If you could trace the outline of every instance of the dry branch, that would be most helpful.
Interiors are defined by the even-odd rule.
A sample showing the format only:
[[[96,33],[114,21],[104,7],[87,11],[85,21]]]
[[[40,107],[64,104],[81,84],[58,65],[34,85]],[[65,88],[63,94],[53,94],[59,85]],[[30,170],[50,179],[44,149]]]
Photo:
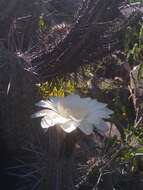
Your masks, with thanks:
[[[75,23],[72,25],[70,33],[67,36],[52,52],[48,53],[43,52],[43,53],[34,57],[31,61],[33,68],[34,72],[36,72],[39,76],[40,80],[46,80],[51,77],[53,77],[60,73],[64,73],[70,71],[70,72],[74,70],[81,65],[91,61],[95,61],[95,60],[104,56],[108,53],[116,49],[121,48],[121,30],[123,27],[124,21],[123,23],[120,17],[119,18],[120,13],[117,5],[117,1],[113,0],[100,0],[95,1],[90,0],[83,2],[83,5],[79,11],[79,14],[77,18]]]

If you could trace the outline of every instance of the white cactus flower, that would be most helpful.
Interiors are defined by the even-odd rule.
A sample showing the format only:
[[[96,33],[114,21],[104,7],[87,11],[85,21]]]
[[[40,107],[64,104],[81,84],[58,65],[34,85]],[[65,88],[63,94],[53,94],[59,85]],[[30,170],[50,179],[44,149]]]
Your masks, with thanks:
[[[46,108],[30,116],[33,118],[42,117],[41,122],[41,124],[42,128],[46,128],[47,129],[52,126],[57,125],[59,125],[65,132],[69,133],[78,128],[84,133],[87,135],[93,134],[93,130],[96,126],[96,128],[99,132],[101,131],[102,133],[107,131],[107,125],[103,125],[104,119],[110,118],[110,115],[114,112],[112,111],[106,107],[107,105],[103,103],[101,103],[94,99],[88,98],[80,98],[80,96],[76,95],[73,95],[75,94],[64,97],[52,97],[47,100],[42,100],[35,105],[41,107]]]

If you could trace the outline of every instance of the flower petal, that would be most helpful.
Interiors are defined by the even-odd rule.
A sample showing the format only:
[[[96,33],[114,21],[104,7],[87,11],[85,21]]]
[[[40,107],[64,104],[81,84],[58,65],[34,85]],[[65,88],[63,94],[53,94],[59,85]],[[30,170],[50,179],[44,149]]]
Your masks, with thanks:
[[[74,121],[70,120],[72,121],[69,121],[61,125],[60,125],[63,130],[68,133],[72,132],[73,131],[79,126],[79,122]]]
[[[69,100],[73,100],[73,101],[77,99],[81,99],[79,95],[73,94],[70,95],[65,97],[65,99],[69,101]]]
[[[50,97],[49,100],[51,103],[52,104],[57,107],[57,106],[60,102],[61,101],[65,98],[61,97]]]
[[[46,117],[45,117],[41,119],[41,127],[43,128],[47,128],[47,129],[52,126],[50,124],[49,121],[49,119],[48,121]]]
[[[52,110],[44,109],[46,110],[42,110],[36,113],[31,116],[33,118],[39,117],[43,117],[44,115],[44,118],[48,121],[49,125],[53,126],[54,125],[64,123],[70,120],[71,119],[63,117],[54,111]]]
[[[105,121],[102,120],[98,123],[100,124],[95,125],[95,127],[101,134],[105,133],[109,130],[109,126],[108,125]]]
[[[95,110],[97,109],[91,110],[94,112],[90,113],[89,114],[85,119],[86,120],[91,123],[98,123],[100,119],[101,120],[103,117],[105,119],[110,118],[110,115],[113,114],[113,111],[107,108],[103,108],[105,109],[101,109],[97,110],[99,109]]]
[[[89,135],[93,133],[93,124],[85,122],[82,122],[79,127],[80,130],[87,135]]]
[[[69,110],[71,108],[72,109],[80,105],[78,104],[81,104],[81,98],[77,95],[70,95],[66,97],[65,98],[63,102],[63,106],[68,108]]]
[[[98,101],[94,99],[95,100],[91,100],[88,105],[90,108],[91,109],[95,109],[93,108],[98,109],[102,109],[106,107],[107,105],[107,104],[99,102]]]
[[[48,115],[43,118],[42,118],[41,122],[41,126],[44,128],[49,128],[51,126],[63,124],[64,126],[64,123],[68,121],[69,119],[62,117],[59,115],[55,113],[54,118],[53,115]]]
[[[36,113],[31,116],[32,118],[39,117],[44,117],[41,121],[41,125],[44,129],[51,127],[49,126],[59,125],[62,127],[65,132],[69,133],[76,129],[78,127],[84,133],[88,135],[92,133],[93,131],[93,125],[95,125],[98,130],[103,131],[105,130],[105,122],[102,120],[108,118],[113,112],[105,106],[107,106],[107,105],[103,103],[98,102],[97,100],[93,100],[90,98],[80,98],[80,96],[72,94],[66,97],[52,97],[47,100],[42,100],[36,104],[37,106],[47,108],[40,111]]]
[[[31,115],[31,119],[32,118],[42,117],[45,116],[51,113],[52,112],[54,112],[54,111],[46,109],[42,109],[44,110],[41,110]],[[50,113],[49,113],[49,112],[50,112]]]
[[[41,107],[48,108],[54,110],[55,110],[55,109],[51,102],[48,100],[44,101],[46,100],[42,100],[40,101],[34,105]]]

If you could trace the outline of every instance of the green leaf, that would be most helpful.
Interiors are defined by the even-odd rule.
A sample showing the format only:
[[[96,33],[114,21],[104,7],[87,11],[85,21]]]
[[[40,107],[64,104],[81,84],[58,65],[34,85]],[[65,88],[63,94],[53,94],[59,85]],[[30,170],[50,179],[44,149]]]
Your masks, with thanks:
[[[143,26],[142,24],[140,29],[139,36],[139,48],[142,44],[143,40]]]
[[[39,15],[39,27],[40,31],[44,31],[46,29],[46,25],[44,19],[45,18],[41,15],[40,17]]]
[[[140,64],[139,67],[138,74],[137,78],[138,76],[138,80],[139,80],[143,79],[143,64]]]

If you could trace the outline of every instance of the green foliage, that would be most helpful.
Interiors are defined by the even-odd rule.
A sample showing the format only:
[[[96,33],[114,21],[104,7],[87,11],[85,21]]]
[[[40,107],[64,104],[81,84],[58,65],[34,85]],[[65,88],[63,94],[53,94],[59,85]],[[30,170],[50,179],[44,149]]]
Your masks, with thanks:
[[[128,167],[128,171],[129,171],[133,174],[141,172],[143,170],[139,167],[140,163],[143,164],[143,160],[142,162],[143,156],[143,147],[142,149],[143,143],[143,128],[142,123],[138,122],[140,121],[135,121],[135,124],[133,125],[129,125],[129,127],[128,128],[124,130],[125,136],[123,149],[119,158],[121,158],[121,160],[120,162],[126,163]],[[125,52],[127,55],[128,61],[130,65],[131,69],[138,65],[139,69],[138,68],[137,79],[139,80],[143,79],[143,24],[140,23],[139,28],[137,26],[136,29],[129,26],[127,32],[125,35]]]
[[[113,106],[114,114],[112,118],[113,123],[116,123],[118,128],[123,127],[123,134],[122,138],[118,139],[114,137],[109,137],[108,142],[105,142],[105,146],[102,151],[107,155],[104,156],[109,158],[106,162],[111,162],[107,167],[106,164],[98,167],[100,171],[104,166],[106,167],[105,171],[107,170],[111,173],[114,173],[112,177],[114,185],[114,189],[123,190],[131,189],[128,184],[132,177],[136,176],[142,180],[142,176],[143,168],[143,127],[142,123],[137,118],[134,122],[133,114],[129,113],[134,108],[129,106],[129,101],[130,97],[127,91],[127,99],[124,99],[126,95],[124,94],[126,93],[125,89],[128,89],[124,86],[120,86],[117,90],[116,84],[114,87],[114,82],[106,81],[104,80],[99,86],[102,91],[102,95],[106,92],[115,92],[109,94],[113,96],[112,103],[109,104],[112,108]],[[129,26],[125,35],[124,48],[125,46],[124,52],[126,55],[130,64],[131,69],[135,68],[135,66],[139,65],[138,80],[143,79],[143,56],[142,58],[143,52],[143,25],[141,24],[134,27]],[[141,183],[139,180],[134,179],[135,185],[133,189],[140,189],[137,184]],[[123,125],[127,122],[127,126]],[[121,183],[125,184],[122,187]],[[124,183],[126,179],[128,182]],[[119,93],[120,89],[122,93]],[[106,146],[106,151],[104,150]],[[142,190],[142,185],[141,188]]]
[[[46,98],[50,96],[58,96],[63,97],[67,94],[71,94],[75,92],[76,87],[75,83],[71,80],[70,79],[66,80],[65,80],[62,78],[56,78],[55,80],[44,82],[46,83],[39,84],[37,85],[40,93],[43,98]]]
[[[143,79],[143,63],[139,65],[138,76],[137,75],[138,79],[139,80]]]
[[[142,3],[143,1],[143,0],[128,0],[129,3],[138,3],[136,2]]]
[[[139,46],[141,49],[143,42],[143,25],[141,25],[139,33]]]
[[[42,15],[40,16],[39,17],[39,28],[40,32],[41,32],[45,31],[46,27],[46,25],[43,15]]]
[[[127,32],[125,34],[125,42],[124,40],[125,53],[127,53],[127,55],[128,61],[131,67],[132,67],[137,64],[138,64],[142,61],[143,57],[142,58],[143,48],[143,26],[141,23],[139,29],[134,30],[136,29],[129,27],[127,28]]]
[[[136,126],[138,127],[132,127],[130,130],[131,135],[130,139],[134,138],[135,140],[136,138],[136,142],[141,145],[143,145],[143,127],[140,125]]]

